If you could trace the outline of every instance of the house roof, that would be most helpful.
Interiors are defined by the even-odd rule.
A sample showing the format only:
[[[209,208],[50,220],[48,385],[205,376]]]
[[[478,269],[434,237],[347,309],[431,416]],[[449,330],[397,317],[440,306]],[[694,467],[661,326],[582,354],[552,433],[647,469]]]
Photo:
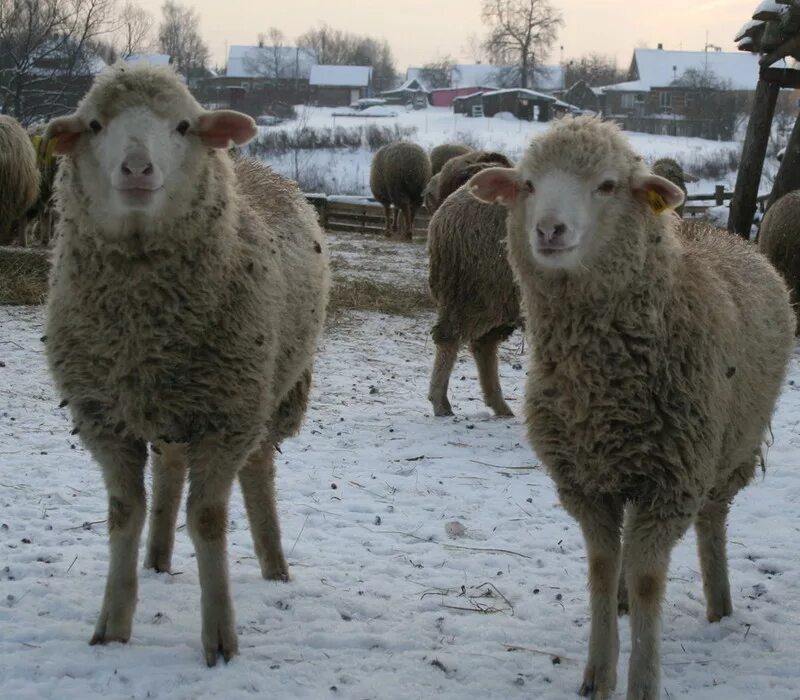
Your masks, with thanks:
[[[418,79],[413,78],[406,81],[398,87],[393,89],[384,91],[379,94],[383,95],[387,95],[404,92],[422,92],[427,93],[429,92]]]
[[[319,86],[356,87],[365,87],[369,86],[372,70],[369,66],[316,65],[315,65],[312,65],[310,72],[309,84]]]
[[[145,54],[131,54],[123,60],[127,63],[145,63],[153,65],[158,65],[165,66],[170,64],[171,56],[166,54],[154,53],[149,53]]]
[[[539,92],[527,89],[519,88],[510,88],[483,93],[484,98],[485,97],[510,93],[517,93],[524,96],[551,103],[559,102],[555,97]]]
[[[312,50],[293,47],[263,47],[248,45],[234,45],[229,48],[227,71],[227,76],[237,78],[255,78],[275,75],[275,64],[277,58],[278,70],[278,77],[286,79],[309,79],[312,65],[316,62],[315,54]]]
[[[605,91],[623,91],[646,92],[654,88],[670,86],[689,69],[709,72],[729,86],[733,90],[754,90],[758,81],[759,69],[758,57],[747,53],[739,52],[669,51],[658,49],[635,49],[631,69],[631,76],[634,80],[605,87]]]

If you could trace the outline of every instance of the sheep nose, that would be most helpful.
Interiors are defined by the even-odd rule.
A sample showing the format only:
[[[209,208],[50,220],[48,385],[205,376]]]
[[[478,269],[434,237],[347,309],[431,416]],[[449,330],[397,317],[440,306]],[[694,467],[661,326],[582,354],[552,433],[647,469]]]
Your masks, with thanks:
[[[566,232],[567,228],[564,223],[541,222],[541,223],[537,225],[537,237],[542,241],[546,243],[550,243],[559,238]]]
[[[122,175],[133,177],[146,176],[152,175],[154,171],[153,165],[146,153],[140,152],[132,152],[127,155],[121,166]]]

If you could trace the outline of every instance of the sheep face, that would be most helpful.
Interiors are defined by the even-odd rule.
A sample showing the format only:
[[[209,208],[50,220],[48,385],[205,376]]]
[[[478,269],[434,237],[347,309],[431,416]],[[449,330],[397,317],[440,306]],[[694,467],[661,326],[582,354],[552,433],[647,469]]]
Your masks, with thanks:
[[[170,99],[163,103],[125,85],[124,80],[131,81],[130,72],[117,71],[119,85],[115,84],[113,74],[92,90],[73,116],[56,119],[47,126],[46,139],[56,139],[55,151],[72,159],[75,184],[85,196],[90,215],[97,221],[106,222],[109,230],[127,230],[117,225],[128,220],[169,219],[171,214],[178,216],[189,206],[209,156],[209,149],[225,149],[231,143],[244,144],[257,133],[253,120],[248,116],[231,111],[205,112],[183,86],[177,85],[169,95]],[[174,77],[155,76],[165,84],[156,86],[166,93]]]
[[[500,203],[512,208],[514,225],[521,226],[528,239],[532,258],[540,267],[570,272],[591,266],[592,260],[628,227],[622,223],[632,215],[644,216],[651,207],[657,213],[666,208],[679,205],[683,200],[683,191],[667,180],[649,173],[615,128],[595,120],[576,120],[574,124],[556,127],[533,142],[525,158],[516,168],[489,168],[470,179],[471,192],[481,201]]]

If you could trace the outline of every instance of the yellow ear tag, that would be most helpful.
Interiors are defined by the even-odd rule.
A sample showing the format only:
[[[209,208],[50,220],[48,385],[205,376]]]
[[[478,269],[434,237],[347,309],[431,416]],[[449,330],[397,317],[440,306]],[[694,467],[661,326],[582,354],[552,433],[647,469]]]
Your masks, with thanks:
[[[669,208],[663,197],[657,192],[653,190],[647,192],[648,198],[648,202],[653,211],[657,215],[659,215]]]

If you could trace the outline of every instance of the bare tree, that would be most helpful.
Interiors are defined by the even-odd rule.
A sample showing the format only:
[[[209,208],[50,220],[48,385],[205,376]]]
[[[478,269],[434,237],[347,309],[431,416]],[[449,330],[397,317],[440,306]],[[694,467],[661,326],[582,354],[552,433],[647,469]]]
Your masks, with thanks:
[[[0,112],[12,114],[24,124],[72,111],[102,62],[98,57],[106,52],[101,41],[115,30],[115,0],[0,0]]]
[[[118,28],[114,42],[114,47],[119,57],[125,59],[133,54],[145,52],[150,48],[152,42],[153,18],[148,12],[130,0],[128,0],[121,9],[119,15]]]
[[[258,35],[258,50],[251,51],[244,59],[245,67],[252,73],[268,78],[277,86],[280,80],[295,77],[294,72],[297,57],[291,49],[285,45],[285,36],[280,29],[273,27]]]
[[[596,53],[591,53],[576,59],[568,61],[565,66],[565,87],[569,88],[579,81],[584,81],[588,86],[595,87],[604,86],[622,82],[626,79],[626,73],[618,68],[614,59],[611,57]]]
[[[424,64],[420,71],[419,76],[422,82],[429,88],[446,88],[451,87],[452,81],[452,72],[456,62],[450,56],[446,56]]]
[[[546,0],[483,0],[482,16],[491,29],[485,45],[494,62],[514,65],[518,72],[518,86],[524,88],[528,87],[538,63],[546,57],[557,37],[559,28],[564,24],[561,13]]]
[[[158,32],[158,43],[162,53],[170,55],[177,70],[190,80],[203,74],[209,59],[210,51],[200,35],[199,24],[200,19],[195,9],[181,5],[174,0],[166,0],[162,7],[163,19]]]

